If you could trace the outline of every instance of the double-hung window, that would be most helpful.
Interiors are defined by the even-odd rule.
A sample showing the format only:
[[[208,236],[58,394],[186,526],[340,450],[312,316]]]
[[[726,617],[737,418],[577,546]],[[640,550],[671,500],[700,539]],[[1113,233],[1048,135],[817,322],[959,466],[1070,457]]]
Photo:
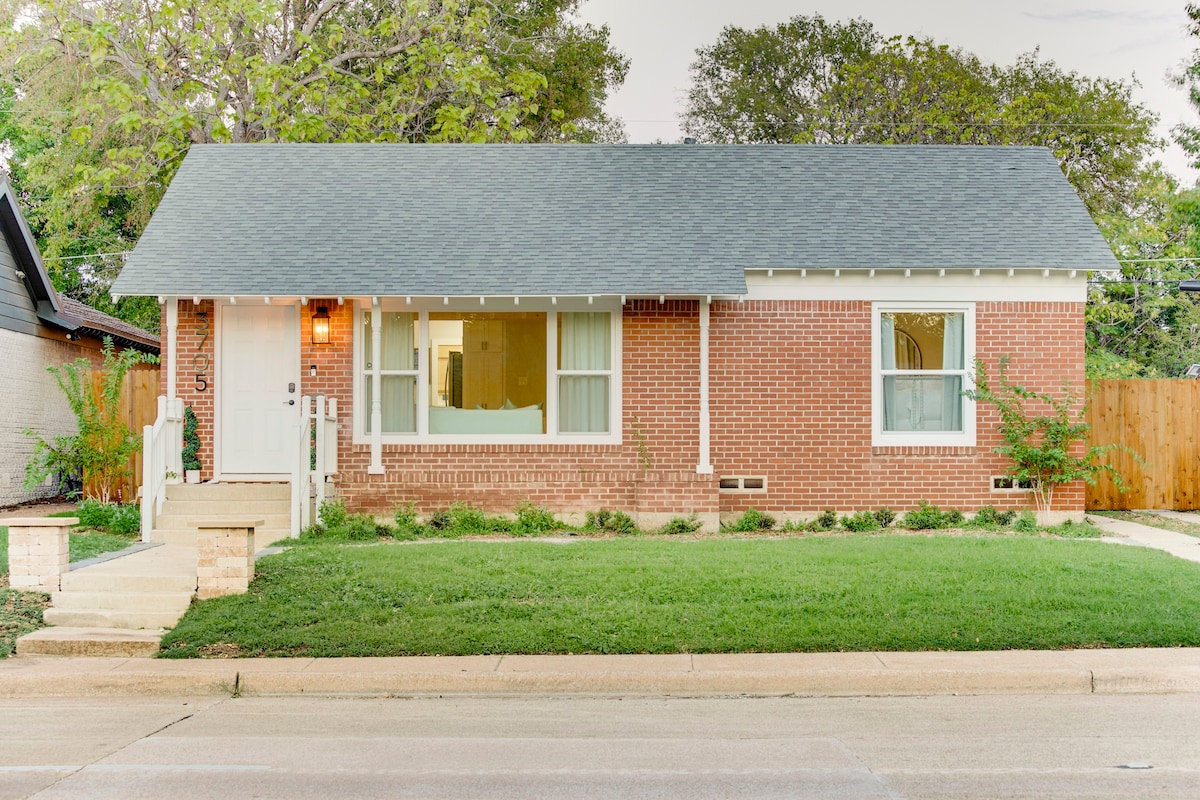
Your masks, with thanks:
[[[974,309],[972,305],[902,305],[876,304],[874,311],[874,379],[873,384],[874,428],[873,440],[876,445],[921,445],[972,446],[975,442],[974,405],[962,393],[970,387],[970,370],[974,361]]]
[[[619,392],[620,310],[614,301],[606,310],[601,302],[527,300],[517,310],[503,311],[433,302],[412,305],[403,300],[385,299],[376,307],[360,304],[355,345],[356,381],[356,436],[361,442],[373,437],[374,383],[380,381],[380,433],[385,441],[504,442],[552,441],[619,444]],[[379,315],[379,331],[374,330],[375,315]]]

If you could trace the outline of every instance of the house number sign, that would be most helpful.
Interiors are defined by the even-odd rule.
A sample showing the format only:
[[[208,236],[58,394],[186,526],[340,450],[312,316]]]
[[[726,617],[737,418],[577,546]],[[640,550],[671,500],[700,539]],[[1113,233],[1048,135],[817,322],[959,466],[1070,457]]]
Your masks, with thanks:
[[[200,392],[206,391],[208,387],[208,378],[207,374],[210,364],[210,357],[203,350],[204,344],[209,336],[210,322],[207,312],[197,312],[198,319],[196,328],[199,339],[196,350],[192,358],[192,365],[195,372],[196,389]]]

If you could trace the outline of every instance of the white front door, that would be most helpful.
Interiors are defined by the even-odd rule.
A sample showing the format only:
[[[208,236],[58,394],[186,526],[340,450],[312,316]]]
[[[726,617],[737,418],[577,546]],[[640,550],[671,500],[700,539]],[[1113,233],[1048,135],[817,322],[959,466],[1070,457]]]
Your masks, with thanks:
[[[293,306],[269,306],[225,305],[221,311],[220,375],[221,475],[277,475],[290,473],[291,440],[299,413],[299,310]]]

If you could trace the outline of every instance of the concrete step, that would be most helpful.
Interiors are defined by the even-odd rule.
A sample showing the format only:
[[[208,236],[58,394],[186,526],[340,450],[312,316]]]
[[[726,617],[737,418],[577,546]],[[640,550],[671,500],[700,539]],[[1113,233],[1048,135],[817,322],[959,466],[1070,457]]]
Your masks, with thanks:
[[[230,483],[208,484],[181,484],[166,485],[166,500],[198,500],[215,501],[248,499],[281,500],[290,501],[291,491],[289,483]]]
[[[109,657],[153,657],[157,651],[164,631],[160,629],[150,630],[135,630],[112,628],[51,627],[37,630],[18,639],[16,643],[17,655],[37,655]]]
[[[287,501],[273,500],[167,500],[159,517],[167,516],[192,521],[200,519],[219,518],[259,518],[264,515],[288,518],[290,511],[290,505]]]
[[[170,611],[139,611],[103,609],[65,609],[52,607],[45,610],[43,618],[47,625],[86,628],[113,628],[133,630],[153,630],[173,627],[182,616],[182,612]]]
[[[156,527],[162,529],[181,529],[194,528],[195,522],[220,522],[224,520],[242,521],[249,520],[263,520],[262,528],[270,530],[287,530],[290,526],[290,515],[286,513],[243,512],[225,507],[210,507],[207,511],[201,510],[180,514],[166,505],[163,513],[159,515]]]
[[[68,590],[51,593],[51,603],[54,608],[69,610],[105,610],[157,612],[162,611],[176,612],[181,615],[189,608],[195,592],[146,593],[123,591],[107,591],[89,592]]]

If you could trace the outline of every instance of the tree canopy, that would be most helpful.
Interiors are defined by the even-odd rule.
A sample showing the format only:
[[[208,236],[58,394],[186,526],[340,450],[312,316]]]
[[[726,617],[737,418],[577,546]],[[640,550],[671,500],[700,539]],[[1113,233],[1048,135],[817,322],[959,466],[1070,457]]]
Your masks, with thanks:
[[[609,91],[623,82],[629,62],[610,47],[608,29],[580,23],[575,16],[579,0],[76,0],[8,1],[5,23],[8,56],[0,61],[9,89],[0,98],[10,111],[2,132],[12,150],[12,176],[58,287],[104,309],[106,289],[120,264],[103,258],[56,260],[128,249],[139,235],[188,148],[195,143],[258,142],[472,142],[589,141],[622,137],[619,122],[606,118],[602,107]],[[152,309],[111,308],[138,324],[157,326]]]
[[[1145,158],[1161,144],[1154,132],[1157,116],[1132,100],[1132,84],[1069,73],[1031,51],[1008,66],[990,65],[971,53],[926,39],[883,35],[864,18],[835,23],[818,16],[799,16],[773,27],[725,27],[714,44],[698,49],[683,119],[684,131],[700,140],[722,142],[784,142],[914,144],[1020,144],[1049,146],[1094,216],[1126,212],[1135,201],[1146,169]]]

